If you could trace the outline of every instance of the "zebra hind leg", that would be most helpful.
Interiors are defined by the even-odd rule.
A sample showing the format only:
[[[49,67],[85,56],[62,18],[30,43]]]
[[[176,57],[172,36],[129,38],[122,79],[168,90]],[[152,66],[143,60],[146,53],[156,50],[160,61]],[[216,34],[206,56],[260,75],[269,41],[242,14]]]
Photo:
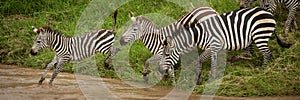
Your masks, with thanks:
[[[254,51],[253,45],[252,44],[250,45],[245,49],[246,51],[238,55],[236,55],[232,57],[231,56],[230,62],[232,63],[241,58],[244,59],[248,59],[248,60],[252,59],[250,57],[253,55]]]
[[[288,16],[288,17],[285,24],[285,37],[289,36],[288,35],[291,22],[295,19],[295,11],[294,10],[290,10]]]
[[[295,16],[293,20],[295,28],[297,31],[299,29],[296,21],[296,20]]]
[[[120,50],[121,49],[113,47],[110,49],[110,53],[108,57],[104,60],[104,64],[105,68],[110,69],[111,69],[111,65],[110,67],[109,63],[111,60]]]
[[[261,67],[261,69],[264,69],[265,68],[267,64],[270,60],[272,56],[272,52],[268,49],[264,52],[263,53],[264,58],[263,63]]]

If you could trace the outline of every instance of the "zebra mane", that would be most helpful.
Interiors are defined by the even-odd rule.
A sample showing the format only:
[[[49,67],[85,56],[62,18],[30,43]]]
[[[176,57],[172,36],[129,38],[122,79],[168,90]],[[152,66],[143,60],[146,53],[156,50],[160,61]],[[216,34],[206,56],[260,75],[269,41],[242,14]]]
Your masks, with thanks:
[[[140,17],[139,15],[138,20],[144,21],[150,23],[150,25],[154,26],[155,28],[159,29],[158,26],[149,19],[145,17],[141,16]]]
[[[43,29],[47,32],[51,34],[53,34],[65,37],[61,32],[57,30],[53,30],[50,26],[42,26],[44,27],[40,27]]]

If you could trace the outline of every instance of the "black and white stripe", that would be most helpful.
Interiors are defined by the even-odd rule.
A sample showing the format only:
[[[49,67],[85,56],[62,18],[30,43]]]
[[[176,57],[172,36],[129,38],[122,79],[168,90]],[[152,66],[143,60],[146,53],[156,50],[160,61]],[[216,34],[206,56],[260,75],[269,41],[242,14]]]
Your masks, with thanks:
[[[274,13],[275,12],[278,5],[278,4],[282,4],[285,8],[287,8],[289,12],[285,25],[285,36],[286,34],[286,37],[289,32],[289,28],[291,23],[293,22],[294,25],[296,29],[298,29],[297,22],[296,24],[296,19],[295,15],[298,7],[300,5],[300,1],[298,0],[261,0],[260,5],[261,8],[266,9],[266,10],[272,12],[270,13]],[[257,0],[241,0],[241,3],[240,8],[242,8],[247,7],[247,3],[251,3],[250,4],[255,1]]]
[[[121,45],[126,45],[126,44],[140,39],[143,43],[151,52],[154,56],[148,59],[145,63],[143,73],[145,81],[147,81],[148,67],[150,62],[158,61],[162,58],[163,42],[165,38],[174,34],[179,34],[178,31],[173,31],[176,30],[178,26],[179,27],[183,26],[188,27],[193,23],[199,23],[209,18],[209,17],[216,16],[218,13],[216,11],[209,7],[200,7],[192,10],[188,13],[183,16],[177,21],[169,25],[159,29],[152,21],[146,18],[141,16],[137,17],[130,17],[133,22],[128,28],[126,32],[125,32],[120,40]],[[163,73],[167,71],[171,77],[174,77],[173,68],[173,64],[174,66],[177,62],[179,57],[173,57],[177,59],[175,59],[170,68],[159,68],[161,73]],[[182,33],[185,34],[187,33]]]
[[[57,31],[52,30],[50,27],[44,27],[36,28],[33,26],[32,28],[35,33],[37,33],[34,43],[30,53],[35,56],[39,51],[40,50],[44,48],[49,47],[55,51],[55,56],[53,60],[48,64],[46,69],[44,73],[39,81],[39,84],[42,84],[46,76],[48,71],[57,63],[57,66],[54,72],[53,72],[51,80],[49,82],[51,85],[54,79],[58,74],[66,62],[76,60],[81,60],[90,57],[95,54],[95,53],[100,52],[104,54],[110,54],[110,56],[105,59],[105,64],[107,68],[109,64],[109,62],[113,56],[117,53],[118,49],[112,47],[113,45],[115,36],[114,36],[113,32],[115,28],[117,12],[117,10],[114,14],[114,24],[112,30],[100,29],[102,30],[97,30],[81,36],[72,37],[68,37],[64,36],[60,33]]]
[[[239,50],[244,49],[248,47],[252,44],[256,44],[257,48],[262,52],[264,57],[263,66],[268,62],[272,55],[272,54],[268,47],[268,41],[272,34],[275,30],[276,23],[272,14],[264,9],[255,7],[257,8],[236,10],[231,12],[216,16],[212,17],[201,23],[195,23],[185,30],[189,35],[178,35],[175,37],[170,37],[173,39],[165,39],[170,41],[164,49],[164,57],[161,61],[161,64],[163,67],[170,66],[173,62],[171,57],[174,57],[174,55],[182,54],[184,52],[189,48],[195,46],[200,48],[204,50],[198,59],[199,64],[197,66],[197,84],[201,83],[200,82],[200,78],[202,66],[202,62],[207,58],[211,58],[211,63],[212,77],[216,77],[216,64],[217,52],[221,50]],[[275,34],[278,43],[283,47],[289,48],[292,45],[284,43]]]

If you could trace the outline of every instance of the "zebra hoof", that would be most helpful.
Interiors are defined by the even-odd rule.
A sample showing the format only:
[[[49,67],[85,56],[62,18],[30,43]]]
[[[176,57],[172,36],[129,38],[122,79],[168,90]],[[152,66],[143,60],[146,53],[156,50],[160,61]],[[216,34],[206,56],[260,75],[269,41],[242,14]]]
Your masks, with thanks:
[[[108,63],[104,63],[104,67],[107,69],[111,69],[111,67]]]
[[[232,63],[238,60],[238,57],[237,56],[233,56],[232,58],[231,56],[230,62]]]
[[[166,73],[164,76],[163,74],[162,80],[166,81],[168,79],[168,75]]]
[[[46,78],[41,78],[38,83],[39,85],[43,85],[42,84],[45,79]]]
[[[143,75],[144,82],[147,83],[148,83],[148,77],[145,75]]]
[[[50,85],[48,86],[52,86],[53,85],[51,80],[48,84]]]

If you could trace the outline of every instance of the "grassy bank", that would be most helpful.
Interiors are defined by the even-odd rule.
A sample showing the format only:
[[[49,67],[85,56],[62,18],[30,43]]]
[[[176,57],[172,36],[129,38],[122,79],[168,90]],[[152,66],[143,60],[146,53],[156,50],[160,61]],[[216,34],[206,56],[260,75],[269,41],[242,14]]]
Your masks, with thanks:
[[[67,36],[73,36],[76,29],[77,22],[80,18],[82,13],[89,4],[90,0],[76,0],[76,3],[72,0],[56,1],[47,1],[31,2],[27,0],[8,0],[0,2],[0,51],[0,63],[7,64],[12,64],[22,66],[28,66],[34,68],[43,68],[51,61],[54,56],[54,52],[50,49],[46,49],[39,53],[39,55],[33,57],[29,54],[35,35],[31,29],[32,25],[39,27],[40,26],[50,25],[54,29],[58,30]],[[292,31],[289,36],[284,39],[294,45],[289,49],[283,49],[277,44],[275,38],[271,39],[269,46],[273,53],[273,59],[264,70],[257,69],[262,62],[262,54],[256,49],[254,54],[251,58],[251,60],[246,60],[240,59],[232,63],[228,62],[223,82],[216,95],[235,96],[271,96],[294,95],[300,95],[300,56],[300,48],[299,44],[300,38],[300,34],[299,30],[296,32],[292,26]],[[177,19],[186,12],[183,7],[181,7],[171,2],[156,0],[143,1],[135,0],[127,3],[118,8],[119,10],[117,30],[116,34],[123,34],[118,32],[122,25],[126,24],[129,21],[128,14],[130,10],[136,15],[140,15],[152,13],[158,13]],[[129,61],[131,66],[138,73],[142,71],[144,62],[152,55],[140,42],[134,42],[131,47]],[[227,12],[239,8],[238,3],[233,0],[207,0],[209,5],[221,13]],[[101,77],[110,77],[117,78],[117,77],[113,70],[108,70],[103,67],[103,61],[107,55],[98,54],[94,57],[97,59],[98,72]],[[277,30],[282,35],[284,31],[284,24],[286,12],[275,13],[278,24]],[[207,80],[207,76],[209,72],[209,60],[204,64],[203,79]],[[109,16],[101,27],[108,29],[112,28],[111,27],[112,20]],[[74,72],[71,62],[64,67],[63,71],[68,72]],[[198,85],[194,91],[196,93],[202,93],[204,85]],[[234,55],[238,54],[242,51],[237,51],[227,53],[229,59]],[[296,16],[297,17],[298,27],[300,24],[299,10]]]

